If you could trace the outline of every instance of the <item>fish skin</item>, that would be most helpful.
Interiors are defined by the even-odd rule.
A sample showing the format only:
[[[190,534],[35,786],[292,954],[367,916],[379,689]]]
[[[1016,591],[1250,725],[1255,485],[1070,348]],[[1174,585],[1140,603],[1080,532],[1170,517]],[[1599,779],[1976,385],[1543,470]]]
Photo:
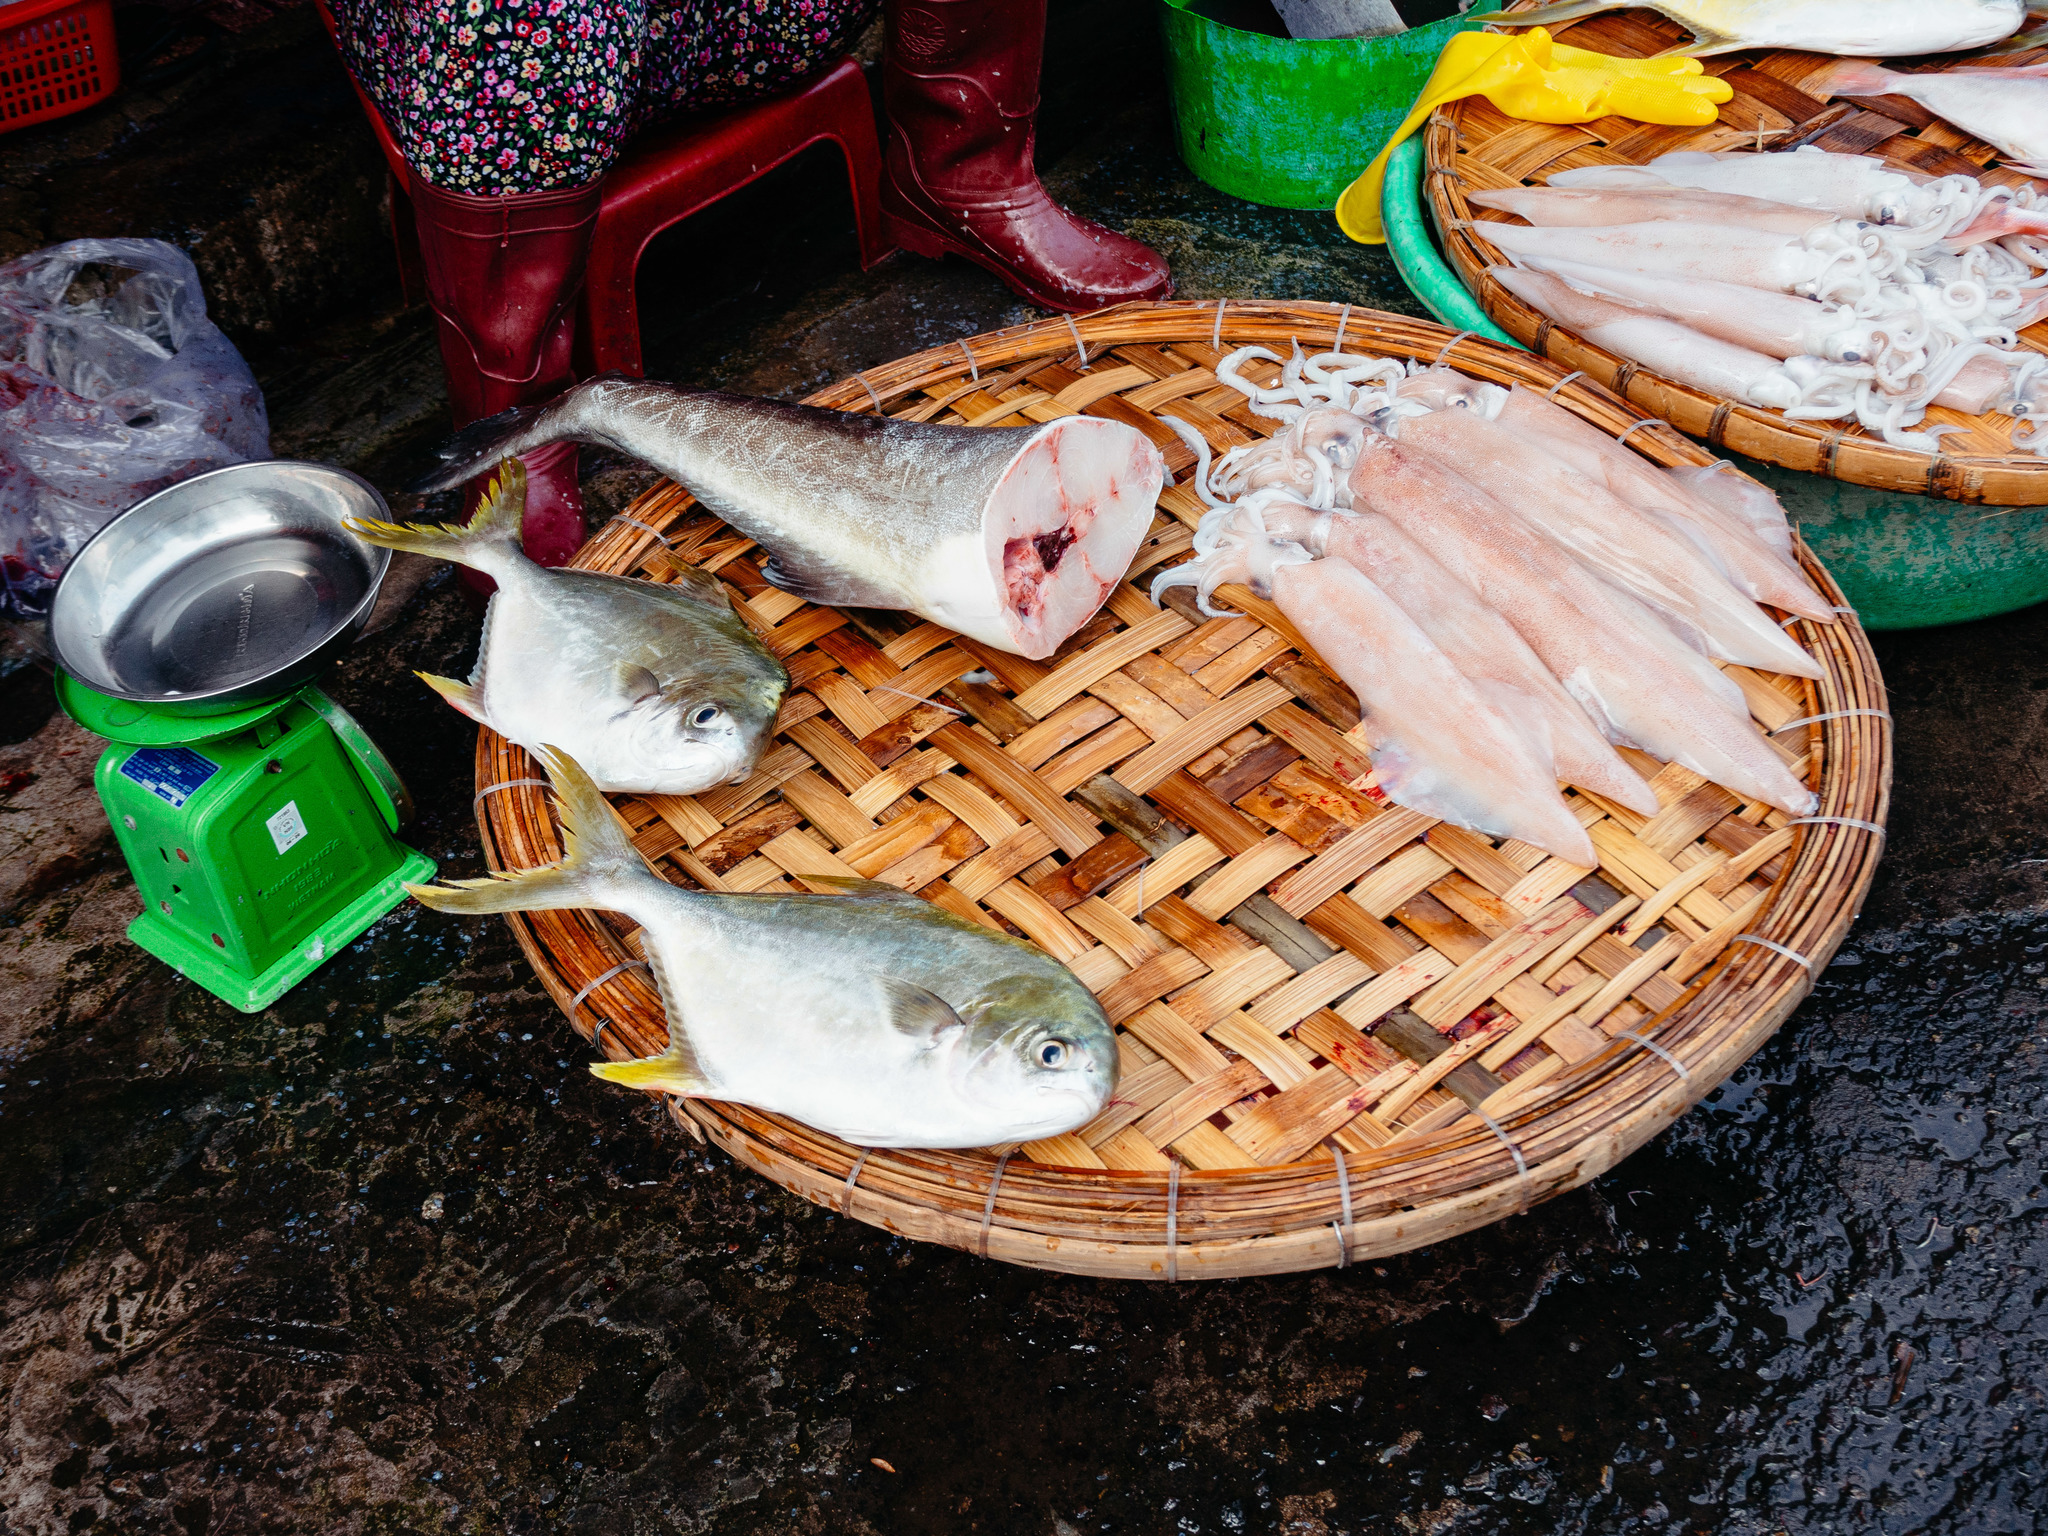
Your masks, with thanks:
[[[417,482],[422,490],[461,484],[489,462],[565,439],[606,446],[653,464],[772,556],[762,572],[774,585],[819,603],[907,610],[1000,649],[1042,658],[1095,613],[1126,571],[1150,524],[1166,469],[1151,441],[1125,424],[1080,415],[1033,427],[977,428],[906,421],[605,375],[574,387],[549,403],[513,409],[463,429],[442,452],[443,467]],[[998,503],[1017,515],[1071,520],[996,542]],[[1074,506],[1066,474],[1093,474],[1103,482],[1103,498]],[[1028,610],[1033,591],[1053,593],[1059,612]]]
[[[468,915],[581,907],[618,911],[642,925],[647,957],[667,1013],[671,1046],[658,1057],[592,1066],[593,1074],[629,1086],[739,1102],[792,1117],[861,1146],[972,1147],[1048,1137],[1080,1128],[1098,1115],[1115,1090],[1119,1058],[1113,1028],[1092,995],[1066,968],[1034,946],[956,917],[908,892],[872,881],[813,881],[838,887],[838,894],[727,893],[681,889],[652,873],[590,778],[564,754],[545,747],[537,753],[556,788],[566,855],[557,865],[475,881],[406,888],[426,906]],[[1046,1065],[1040,1054],[1056,1043],[1063,1059]]]
[[[467,684],[425,677],[457,709],[532,751],[548,740],[570,743],[607,791],[690,794],[747,777],[770,738],[789,674],[732,609],[723,582],[687,566],[673,586],[571,568],[543,568],[523,555],[516,537],[524,501],[524,470],[508,460],[466,529],[351,521],[351,530],[372,543],[462,562],[491,576],[498,585],[487,606],[478,660]]]
[[[1499,16],[1495,25],[1554,27],[1605,12],[1641,4],[1693,32],[1696,42],[1669,51],[1699,57],[1752,48],[1796,49],[1836,55],[1911,56],[1971,49],[2003,39],[2019,28],[2026,18],[2026,0],[1916,0],[1912,3],[1884,3],[1880,0],[1565,0],[1560,4]]]
[[[1871,59],[1843,58],[1832,61],[1806,86],[1815,95],[1877,96],[1898,95],[1913,100],[1959,129],[1996,147],[2012,167],[2034,176],[2048,176],[2048,63],[2006,68],[1960,68],[1923,73],[1892,72]]]

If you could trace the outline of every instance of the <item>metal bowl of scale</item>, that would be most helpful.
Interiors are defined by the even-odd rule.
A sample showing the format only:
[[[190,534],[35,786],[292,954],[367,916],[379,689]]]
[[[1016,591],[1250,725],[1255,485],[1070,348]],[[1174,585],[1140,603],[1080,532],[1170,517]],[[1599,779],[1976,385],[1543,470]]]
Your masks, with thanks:
[[[384,519],[390,514],[380,494],[364,480],[332,466],[288,461],[242,463],[201,474],[150,496],[110,522],[78,552],[56,588],[50,612],[50,640],[59,664],[81,683],[104,694],[183,714],[217,713],[279,696],[314,678],[352,640],[369,616],[391,555],[344,529],[344,517]]]

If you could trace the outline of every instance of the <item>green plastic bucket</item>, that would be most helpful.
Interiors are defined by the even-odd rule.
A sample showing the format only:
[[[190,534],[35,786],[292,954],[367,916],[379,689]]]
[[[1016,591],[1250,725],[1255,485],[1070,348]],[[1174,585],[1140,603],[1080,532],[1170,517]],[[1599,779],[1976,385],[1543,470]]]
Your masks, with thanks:
[[[1735,465],[1776,492],[1801,534],[1843,590],[1864,628],[1879,631],[1939,626],[1985,618],[2048,601],[2048,507],[1993,507],[1881,490],[1735,458]],[[1424,144],[1420,135],[1401,144],[1390,159],[1381,208],[1391,254],[1405,282],[1440,322],[1512,345],[1521,346],[1491,321],[1439,253],[1420,186]]]
[[[1325,210],[1370,161],[1405,116],[1452,34],[1477,27],[1500,0],[1479,0],[1468,15],[1435,22],[1392,37],[1304,42],[1231,24],[1230,17],[1254,24],[1268,16],[1277,30],[1278,15],[1258,0],[1160,0],[1165,52],[1179,151],[1196,176],[1227,193],[1262,205]]]

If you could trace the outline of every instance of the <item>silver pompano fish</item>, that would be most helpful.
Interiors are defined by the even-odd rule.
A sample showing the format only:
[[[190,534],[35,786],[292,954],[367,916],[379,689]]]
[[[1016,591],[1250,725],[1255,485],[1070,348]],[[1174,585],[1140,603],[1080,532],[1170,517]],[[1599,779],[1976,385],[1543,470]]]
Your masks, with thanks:
[[[1693,32],[1697,42],[1671,51],[1699,57],[1748,48],[1785,48],[1841,55],[1905,56],[1972,49],[2004,38],[2018,29],[2027,14],[2026,0],[1564,0],[1556,4],[1489,18],[1500,25],[1556,27],[1604,12],[1638,5],[1657,12]]]
[[[1874,60],[1846,58],[1832,61],[1805,87],[1815,95],[1871,96],[1898,95],[1914,101],[1961,130],[1994,146],[2013,168],[2034,176],[2048,176],[2048,62],[2005,68],[1958,68],[1926,73],[1898,73],[1885,68]]]
[[[532,751],[545,742],[567,743],[606,790],[687,794],[746,778],[770,737],[788,673],[733,611],[722,582],[691,567],[679,567],[681,579],[672,586],[582,570],[544,568],[525,557],[517,541],[526,477],[515,459],[505,464],[467,527],[432,527],[351,520],[350,529],[371,542],[466,564],[495,579],[477,663],[468,683],[420,674],[456,708]]]
[[[623,1085],[752,1104],[865,1146],[967,1147],[1041,1138],[1077,1129],[1099,1114],[1117,1085],[1118,1055],[1113,1029],[1096,1000],[1072,973],[1035,947],[958,918],[895,886],[861,880],[829,881],[845,894],[718,893],[680,889],[652,873],[587,775],[569,757],[541,750],[561,807],[565,858],[543,869],[442,886],[408,886],[415,898],[438,910],[474,914],[580,907],[618,911],[639,923],[668,1018],[670,1046],[656,1058],[591,1066],[594,1074]]]
[[[994,647],[1034,658],[1045,657],[1092,616],[1124,575],[1149,526],[1166,470],[1147,437],[1122,423],[1075,415],[1039,427],[979,428],[911,422],[610,376],[590,380],[542,406],[517,408],[464,429],[443,453],[445,467],[420,483],[421,490],[453,487],[497,459],[565,439],[609,446],[658,467],[772,556],[763,573],[784,590],[818,603],[908,610]]]

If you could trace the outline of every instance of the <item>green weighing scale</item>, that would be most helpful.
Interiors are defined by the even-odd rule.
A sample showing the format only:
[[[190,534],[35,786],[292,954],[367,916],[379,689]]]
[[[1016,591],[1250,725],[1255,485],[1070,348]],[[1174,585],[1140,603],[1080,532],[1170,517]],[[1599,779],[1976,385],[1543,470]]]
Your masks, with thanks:
[[[158,493],[111,522],[75,556],[51,604],[51,642],[59,661],[57,700],[72,720],[109,741],[95,771],[96,788],[145,906],[127,930],[129,939],[239,1010],[260,1012],[406,898],[402,885],[432,878],[434,862],[396,839],[412,810],[404,784],[355,719],[308,681],[361,630],[390,557],[342,528],[343,516],[387,517],[377,492],[355,477],[325,466],[258,462],[211,472]]]

